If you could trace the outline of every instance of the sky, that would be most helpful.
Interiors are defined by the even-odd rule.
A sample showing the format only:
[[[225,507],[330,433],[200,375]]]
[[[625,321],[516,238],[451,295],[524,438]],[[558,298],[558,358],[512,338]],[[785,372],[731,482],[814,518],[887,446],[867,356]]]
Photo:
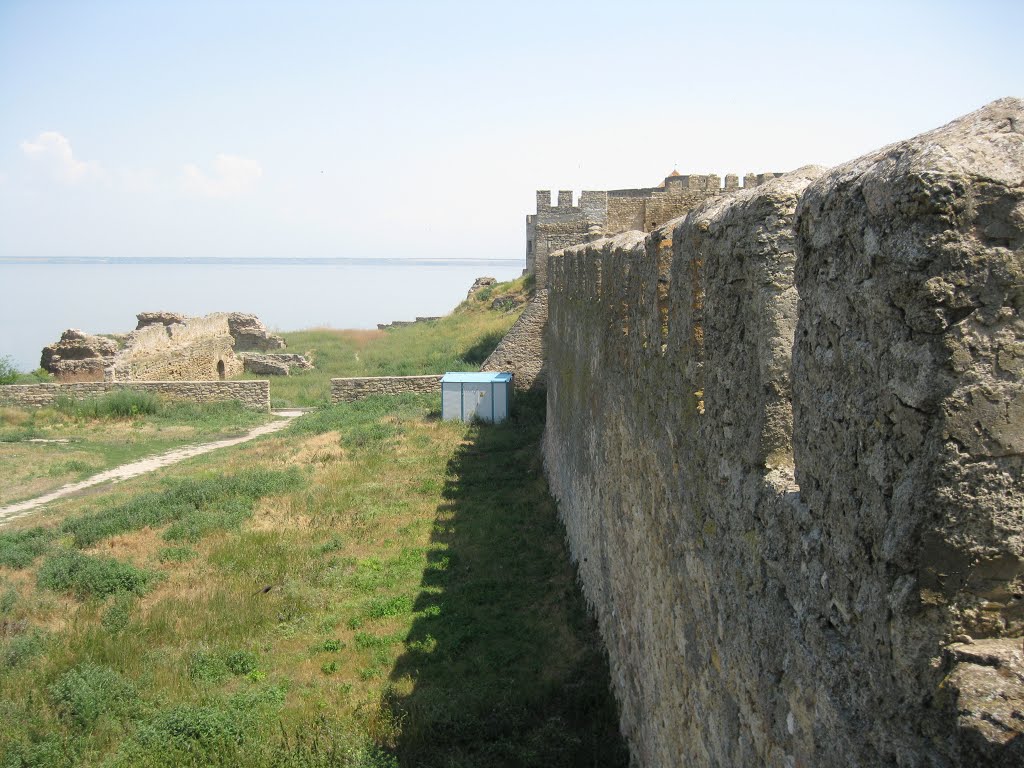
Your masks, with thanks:
[[[1024,60],[1019,51],[1024,9],[1020,0],[832,3],[826,2],[453,2],[173,1],[0,0],[0,257],[109,256],[230,256],[520,258],[525,252],[524,215],[533,211],[536,189],[604,189],[655,185],[674,168],[684,173],[787,171],[809,163],[829,166],[930,129],[1005,95],[1024,96]]]

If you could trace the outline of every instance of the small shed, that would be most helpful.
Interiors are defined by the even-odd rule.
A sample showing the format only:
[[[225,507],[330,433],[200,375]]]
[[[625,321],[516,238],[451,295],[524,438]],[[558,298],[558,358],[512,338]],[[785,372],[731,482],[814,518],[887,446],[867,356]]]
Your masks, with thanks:
[[[513,374],[505,372],[446,372],[441,380],[442,402],[442,419],[469,421],[475,418],[489,422],[500,423],[508,417],[511,404]]]

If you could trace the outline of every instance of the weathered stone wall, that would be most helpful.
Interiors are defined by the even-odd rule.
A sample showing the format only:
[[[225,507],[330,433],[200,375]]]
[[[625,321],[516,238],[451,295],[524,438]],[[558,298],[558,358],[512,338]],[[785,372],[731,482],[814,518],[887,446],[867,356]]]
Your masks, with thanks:
[[[951,125],[824,173],[812,167],[708,203],[645,236],[632,232],[551,256],[547,331],[548,419],[544,442],[545,466],[585,588],[608,646],[624,730],[639,766],[959,766],[1024,765],[1024,292],[1024,102],[1004,99]]]
[[[167,325],[156,323],[144,326],[131,333],[124,349],[119,352],[108,370],[112,381],[214,380],[241,375],[243,369],[242,361],[234,355],[234,338],[230,332],[227,313],[216,313],[207,316],[187,318],[187,322]]]
[[[270,395],[269,382],[265,380],[248,380],[244,381],[175,381],[51,383],[0,386],[0,405],[30,407],[39,407],[54,404],[59,398],[67,397],[77,400],[96,398],[111,392],[122,390],[153,392],[168,399],[203,403],[236,400],[242,403],[245,407],[257,410],[270,410]]]
[[[547,290],[538,290],[516,322],[481,366],[481,371],[509,372],[514,374],[513,381],[516,389],[526,390],[545,387],[543,334],[548,315],[547,302],[548,304]]]
[[[333,378],[331,378],[331,403],[352,402],[373,395],[390,395],[406,393],[441,393],[440,374],[433,375],[411,376]]]

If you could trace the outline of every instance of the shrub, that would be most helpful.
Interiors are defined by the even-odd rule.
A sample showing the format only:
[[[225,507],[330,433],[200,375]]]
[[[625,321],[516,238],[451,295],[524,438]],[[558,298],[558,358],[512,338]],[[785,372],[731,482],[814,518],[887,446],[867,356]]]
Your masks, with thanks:
[[[147,764],[164,765],[205,765],[213,762],[214,757],[222,757],[233,754],[246,737],[245,721],[234,712],[212,706],[200,706],[182,705],[158,712],[150,722],[140,727],[135,739],[140,750],[139,758],[145,756]]]
[[[39,527],[22,530],[0,533],[0,565],[16,569],[21,569],[28,566],[41,554],[45,551],[53,536],[52,531]]]
[[[65,673],[49,689],[49,695],[60,715],[80,728],[88,728],[103,714],[117,716],[130,711],[136,704],[137,694],[133,684],[113,669],[89,663],[85,663]]]
[[[37,576],[37,582],[40,587],[59,592],[71,592],[81,598],[93,596],[103,597],[121,593],[143,594],[157,575],[140,569],[132,565],[109,557],[87,555],[77,552],[63,552],[50,557],[41,564]]]
[[[213,683],[219,682],[228,677],[229,672],[223,659],[217,653],[201,648],[188,655],[188,667],[189,677],[202,682]]]
[[[0,358],[0,385],[11,384],[15,383],[19,377],[19,372],[15,367],[13,362],[9,356],[4,356]]]
[[[258,663],[258,659],[254,653],[242,650],[238,650],[229,653],[225,658],[225,663],[228,670],[235,675],[247,675],[256,671]]]
[[[123,630],[129,622],[135,603],[135,596],[128,593],[123,593],[115,596],[113,602],[105,612],[101,620],[101,624],[107,631],[115,634]]]
[[[10,669],[15,667],[35,656],[40,654],[44,649],[44,636],[36,630],[32,632],[13,637],[0,647],[0,668]]]

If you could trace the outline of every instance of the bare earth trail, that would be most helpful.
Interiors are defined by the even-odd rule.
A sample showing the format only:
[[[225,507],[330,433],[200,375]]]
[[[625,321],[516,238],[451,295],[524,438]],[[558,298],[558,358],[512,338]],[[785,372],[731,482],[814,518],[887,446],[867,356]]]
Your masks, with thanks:
[[[13,520],[21,517],[35,509],[55,500],[69,496],[91,487],[109,482],[118,482],[157,470],[184,460],[216,450],[240,444],[264,435],[273,433],[284,428],[295,418],[303,414],[303,409],[273,410],[273,414],[282,418],[255,428],[241,436],[173,449],[169,451],[115,467],[76,483],[69,484],[41,496],[0,507],[0,527]]]

